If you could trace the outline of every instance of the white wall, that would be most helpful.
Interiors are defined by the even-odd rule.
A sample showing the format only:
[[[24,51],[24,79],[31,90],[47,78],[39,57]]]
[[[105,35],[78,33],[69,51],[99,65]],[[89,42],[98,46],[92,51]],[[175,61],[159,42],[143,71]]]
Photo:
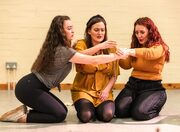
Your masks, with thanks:
[[[115,40],[119,43],[119,47],[129,47],[129,45],[133,28],[133,24],[136,19],[140,17],[147,16],[153,19],[157,26],[165,42],[169,45],[171,53],[171,62],[166,65],[163,72],[163,82],[168,83],[178,83],[180,80],[180,73],[179,75],[180,67],[180,31],[179,27],[180,23],[180,0],[151,0],[147,1],[143,0],[50,0],[0,0],[0,84],[7,82],[7,72],[5,68],[5,63],[8,61],[14,61],[18,63],[17,74],[15,79],[18,80],[24,75],[30,72],[31,65],[35,59],[44,40],[51,21],[55,15],[66,15],[70,16],[74,24],[75,34],[75,40],[83,37],[86,22],[92,15],[100,14],[104,16],[108,24],[108,33],[109,39]],[[121,70],[121,76],[119,76],[117,83],[122,83],[126,82],[129,76],[130,71]],[[75,69],[73,69],[69,76],[63,81],[66,83],[72,83],[75,73]]]

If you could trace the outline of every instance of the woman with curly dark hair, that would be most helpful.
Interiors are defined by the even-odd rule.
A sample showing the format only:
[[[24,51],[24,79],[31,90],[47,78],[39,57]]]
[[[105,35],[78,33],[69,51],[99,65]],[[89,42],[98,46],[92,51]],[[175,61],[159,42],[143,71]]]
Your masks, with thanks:
[[[94,56],[87,55],[76,52],[75,50],[71,48],[71,42],[73,38],[74,34],[72,22],[68,16],[56,16],[52,21],[48,32],[39,54],[31,69],[31,73],[25,76],[19,80],[16,86],[15,90],[15,94],[18,100],[23,103],[23,105],[6,113],[1,116],[0,120],[8,122],[16,122],[39,123],[55,123],[64,121],[67,115],[67,108],[62,101],[50,92],[50,88],[58,87],[59,89],[60,84],[69,73],[72,67],[72,63],[87,64],[99,64],[114,61],[123,57],[123,56],[112,53],[108,55],[104,55]],[[115,40],[110,42],[105,42],[104,45],[108,47],[112,47],[116,46]],[[30,107],[32,109],[28,111],[26,106]],[[104,46],[100,46],[96,48],[101,48]]]
[[[158,116],[162,108],[166,101],[166,93],[165,89],[162,85],[161,81],[162,77],[161,73],[165,62],[169,62],[169,48],[163,40],[157,28],[154,23],[149,17],[143,17],[136,20],[134,24],[134,30],[132,36],[131,49],[125,49],[124,51],[129,57],[124,60],[119,60],[119,64],[122,68],[127,69],[133,68],[129,80],[126,84],[124,89],[118,95],[115,100],[116,109],[115,114],[117,118],[122,118],[131,117],[136,120],[148,120]]]

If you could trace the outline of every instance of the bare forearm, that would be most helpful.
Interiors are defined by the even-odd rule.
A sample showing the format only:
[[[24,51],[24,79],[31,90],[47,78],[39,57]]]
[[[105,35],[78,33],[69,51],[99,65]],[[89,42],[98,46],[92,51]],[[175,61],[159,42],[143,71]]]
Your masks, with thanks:
[[[96,53],[100,50],[111,48],[116,48],[117,46],[117,45],[116,41],[115,41],[110,40],[103,42],[99,44],[93,46],[93,47],[86,49],[82,51],[78,51],[81,53],[89,55],[92,55]]]
[[[79,52],[84,54],[91,55],[95,54],[96,53],[100,50],[100,46],[99,45],[95,45],[97,46],[94,46],[91,48],[80,51]]]
[[[105,55],[99,55],[97,56],[92,60],[94,64],[100,64],[107,63],[113,61],[114,61],[119,58],[118,57],[116,54],[112,53],[113,54]]]
[[[114,84],[116,80],[116,77],[112,77],[109,82],[107,86],[104,88],[99,96],[99,99],[103,101],[107,99],[109,96],[109,94],[111,90],[112,89]]]
[[[96,64],[94,65],[106,63],[117,60],[117,59],[121,59],[121,56],[116,54],[112,53],[108,55],[102,55],[92,56],[79,53],[76,53],[70,60],[70,62],[81,64]]]
[[[110,80],[108,84],[105,89],[109,92],[113,87],[113,85],[114,85],[116,81],[116,77],[113,76]]]

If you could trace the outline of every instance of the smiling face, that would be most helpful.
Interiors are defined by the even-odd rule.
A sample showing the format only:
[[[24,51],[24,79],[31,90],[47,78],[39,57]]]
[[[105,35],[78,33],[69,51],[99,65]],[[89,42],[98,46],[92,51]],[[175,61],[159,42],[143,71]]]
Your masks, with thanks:
[[[105,35],[105,24],[103,22],[100,22],[96,23],[93,25],[92,26],[88,31],[88,33],[91,37],[92,43],[94,45],[101,43],[104,39]]]
[[[135,27],[135,34],[139,42],[139,44],[140,44],[144,45],[148,40],[148,32],[149,32],[147,28],[145,26],[141,25],[138,25],[138,23]]]
[[[71,20],[65,20],[63,24],[63,28],[65,33],[68,40],[69,41],[71,41],[72,40],[74,36],[73,25]]]

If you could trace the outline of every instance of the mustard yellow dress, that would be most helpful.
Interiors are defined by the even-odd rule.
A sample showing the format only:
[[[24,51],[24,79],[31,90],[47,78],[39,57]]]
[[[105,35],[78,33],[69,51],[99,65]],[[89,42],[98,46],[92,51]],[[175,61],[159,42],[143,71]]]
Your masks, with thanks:
[[[115,76],[117,77],[120,73],[119,69],[119,65],[118,61],[114,61],[109,63],[96,65],[84,64],[76,64],[76,70],[77,72],[74,80],[72,90],[71,88],[71,93],[73,102],[75,102],[80,99],[84,98],[87,99],[93,103],[95,107],[99,105],[99,104],[103,102],[98,98],[101,92],[107,85],[112,77]],[[87,48],[86,44],[84,40],[78,40],[74,47],[76,49],[74,50],[81,51],[87,49]],[[113,100],[113,93],[112,89],[110,90],[109,96],[107,100]],[[108,52],[111,53],[115,52],[115,49],[108,49]]]

